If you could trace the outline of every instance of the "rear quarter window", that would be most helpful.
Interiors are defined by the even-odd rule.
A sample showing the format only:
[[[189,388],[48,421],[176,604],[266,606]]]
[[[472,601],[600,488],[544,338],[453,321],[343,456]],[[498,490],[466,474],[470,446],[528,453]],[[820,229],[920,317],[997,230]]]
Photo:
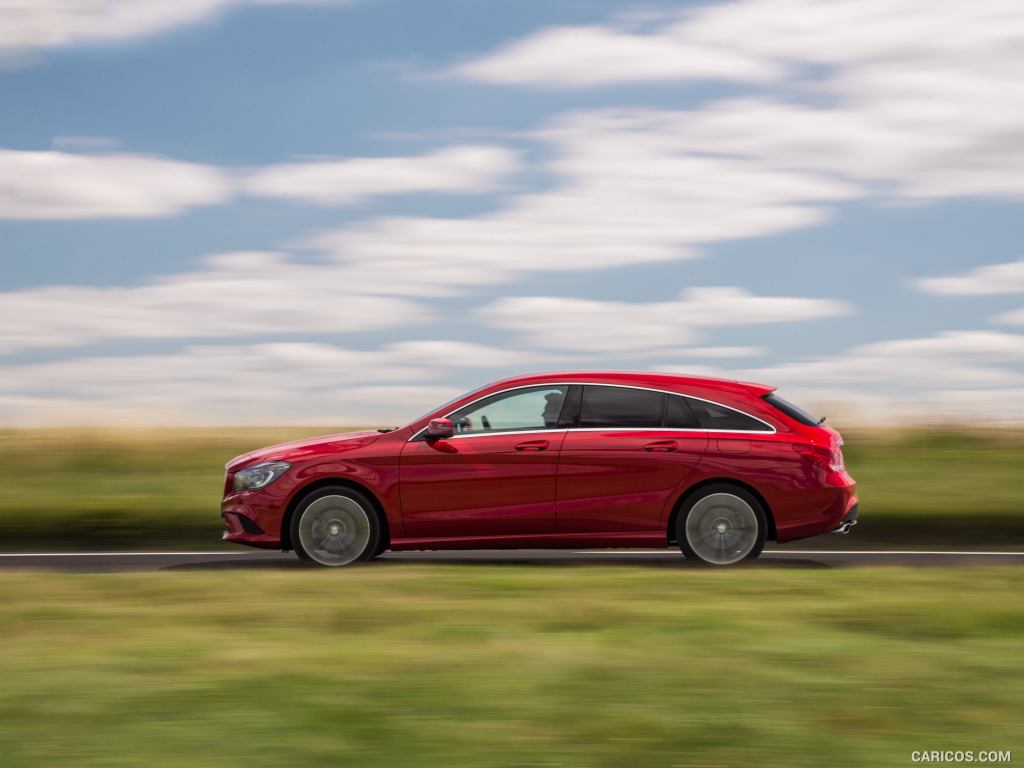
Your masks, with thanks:
[[[752,432],[772,432],[773,430],[770,426],[752,417],[727,407],[692,398],[687,398],[688,403],[696,418],[701,428],[711,430],[739,431]]]

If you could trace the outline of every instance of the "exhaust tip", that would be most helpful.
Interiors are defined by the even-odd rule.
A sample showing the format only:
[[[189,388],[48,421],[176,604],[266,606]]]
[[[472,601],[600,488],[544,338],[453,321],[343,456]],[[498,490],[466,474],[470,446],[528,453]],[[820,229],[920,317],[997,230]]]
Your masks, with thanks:
[[[853,520],[849,521],[845,521],[836,528],[831,531],[831,533],[838,534],[847,534],[853,526],[857,524],[857,520]]]
[[[859,519],[859,513],[858,504],[855,504],[849,511],[844,519],[831,533],[843,534],[847,534],[853,526],[857,524]]]

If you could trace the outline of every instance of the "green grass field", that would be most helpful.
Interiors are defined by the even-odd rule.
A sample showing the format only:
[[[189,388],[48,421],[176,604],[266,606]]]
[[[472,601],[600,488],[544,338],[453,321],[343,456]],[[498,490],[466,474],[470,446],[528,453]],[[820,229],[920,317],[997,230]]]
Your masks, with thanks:
[[[0,544],[1,548],[157,546],[218,547],[221,525],[218,513],[224,462],[237,454],[272,442],[338,430],[321,428],[82,431],[0,430]],[[888,432],[845,429],[847,463],[859,483],[863,521],[850,537],[829,537],[829,546],[895,542],[905,544],[957,543],[1014,546],[1024,545],[1024,432],[1015,429],[978,432],[939,430]]]
[[[102,575],[4,574],[0,576],[0,760],[6,768],[225,766],[609,766],[906,766],[917,749],[1002,749],[1024,756],[1024,602],[1024,568],[820,570],[751,566],[725,572],[650,566],[595,567],[429,566],[377,564],[341,572],[297,570]]]

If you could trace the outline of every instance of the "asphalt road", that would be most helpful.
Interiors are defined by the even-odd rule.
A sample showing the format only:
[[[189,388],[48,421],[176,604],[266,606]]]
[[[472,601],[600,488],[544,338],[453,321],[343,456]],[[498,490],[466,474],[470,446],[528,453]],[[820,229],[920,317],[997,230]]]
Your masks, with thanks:
[[[61,553],[0,553],[0,569],[26,569],[65,572],[117,572],[243,569],[295,569],[305,567],[291,554],[240,549],[214,552],[123,552]],[[667,568],[700,567],[684,560],[678,549],[659,550],[491,550],[385,553],[368,567],[400,567],[406,563],[426,563],[459,565],[506,564],[554,567],[593,565],[626,565]],[[840,551],[836,550],[788,550],[782,548],[766,551],[758,560],[740,566],[747,568],[814,568],[904,566],[953,567],[967,565],[1024,565],[1024,552],[871,550]]]

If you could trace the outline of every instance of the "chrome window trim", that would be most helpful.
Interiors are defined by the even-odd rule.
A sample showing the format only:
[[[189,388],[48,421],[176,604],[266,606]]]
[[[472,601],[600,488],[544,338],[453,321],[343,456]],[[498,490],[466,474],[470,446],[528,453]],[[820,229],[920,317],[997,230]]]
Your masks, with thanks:
[[[708,403],[738,413],[766,426],[771,431],[709,429],[677,427],[628,427],[544,428],[524,430],[510,430],[454,435],[446,440],[491,436],[523,434],[598,431],[646,431],[737,434],[758,435],[777,434],[777,429],[766,421],[734,407],[705,398],[679,392],[643,386],[597,382],[573,382],[555,381],[515,386],[484,395],[473,400],[439,418],[449,418],[453,414],[478,402],[496,395],[523,389],[568,386],[601,386],[634,389],[684,397]],[[429,422],[406,441],[410,442],[416,440],[429,426]]]

